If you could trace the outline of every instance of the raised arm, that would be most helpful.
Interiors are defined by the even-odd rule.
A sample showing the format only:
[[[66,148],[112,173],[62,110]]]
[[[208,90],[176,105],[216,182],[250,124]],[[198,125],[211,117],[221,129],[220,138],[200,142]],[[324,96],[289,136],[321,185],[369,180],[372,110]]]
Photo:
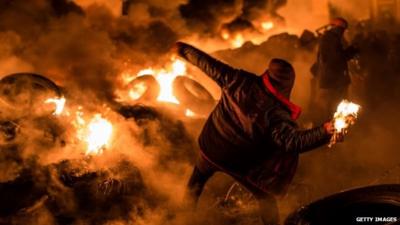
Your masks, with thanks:
[[[281,109],[275,109],[268,114],[270,129],[272,136],[272,140],[277,147],[281,150],[287,152],[292,152],[301,153],[309,151],[328,143],[330,139],[332,131],[332,125],[330,122],[320,126],[313,128],[305,130],[299,129],[295,122],[290,119],[290,115],[285,111]]]
[[[176,42],[176,49],[178,54],[189,62],[194,65],[200,69],[211,78],[218,83],[218,85],[222,87],[229,83],[237,77],[240,71],[212,57],[206,53],[188,44],[181,42]]]

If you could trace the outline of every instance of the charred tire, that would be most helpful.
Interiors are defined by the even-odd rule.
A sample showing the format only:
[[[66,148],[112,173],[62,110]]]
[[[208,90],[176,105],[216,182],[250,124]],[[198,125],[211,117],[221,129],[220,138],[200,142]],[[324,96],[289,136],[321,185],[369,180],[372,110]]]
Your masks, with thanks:
[[[145,75],[137,77],[128,84],[128,88],[131,90],[136,88],[139,92],[141,92],[136,100],[139,101],[155,101],[157,98],[160,92],[160,86],[154,76],[150,75]],[[140,87],[144,88],[144,90],[138,90],[138,89],[142,89]]]
[[[215,105],[215,101],[210,93],[199,83],[190,78],[183,76],[177,76],[173,83],[173,91],[175,96],[181,103],[192,111],[199,114],[203,115],[209,113]]]
[[[41,107],[35,107],[39,104],[44,104],[44,99],[48,98],[61,97],[62,93],[61,89],[52,81],[44,76],[32,73],[15,73],[2,78],[0,81],[0,97],[4,103],[5,102],[8,107],[12,107],[14,110],[19,111],[23,114],[27,113],[32,114],[36,113],[31,110]],[[42,113],[52,113],[51,109],[49,112],[39,112]]]
[[[301,208],[290,215],[285,221],[285,225],[334,225],[338,224],[345,225],[360,224],[360,222],[356,220],[359,217],[379,217],[384,218],[395,217],[400,215],[400,184],[388,184],[384,185],[370,186],[351,190],[335,194],[314,202]],[[390,224],[396,221],[384,221],[381,223],[374,221],[370,223],[363,221],[362,224]]]

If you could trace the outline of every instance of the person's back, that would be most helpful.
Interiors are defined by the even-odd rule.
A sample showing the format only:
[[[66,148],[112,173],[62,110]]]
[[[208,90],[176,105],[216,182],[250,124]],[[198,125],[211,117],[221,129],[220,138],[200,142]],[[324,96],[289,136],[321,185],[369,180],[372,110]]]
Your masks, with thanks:
[[[199,138],[199,145],[205,155],[212,160],[222,165],[228,169],[232,169],[236,171],[246,169],[262,157],[269,153],[265,137],[265,131],[268,125],[265,121],[265,113],[278,105],[277,101],[273,99],[272,95],[266,91],[261,77],[255,75],[241,70],[235,70],[235,74],[229,82],[223,85],[221,98],[205,124]]]
[[[176,47],[179,55],[198,67],[221,87],[222,93],[221,98],[205,124],[199,138],[201,153],[188,184],[189,195],[195,204],[207,180],[218,170],[227,173],[249,190],[259,200],[261,213],[264,224],[277,224],[278,215],[275,197],[284,194],[294,175],[300,153],[311,150],[328,142],[332,132],[332,122],[307,130],[299,129],[294,121],[300,114],[300,108],[289,101],[291,91],[293,87],[295,75],[293,67],[283,59],[272,59],[266,72],[260,76],[241,70],[233,68],[213,58],[207,54],[192,46],[178,42]]]

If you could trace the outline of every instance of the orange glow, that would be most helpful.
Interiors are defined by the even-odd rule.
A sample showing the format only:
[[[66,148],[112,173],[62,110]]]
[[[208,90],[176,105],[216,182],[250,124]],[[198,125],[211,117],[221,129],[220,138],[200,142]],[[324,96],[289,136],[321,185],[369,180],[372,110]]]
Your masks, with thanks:
[[[185,114],[187,117],[195,117],[196,115],[194,112],[188,109],[186,109]]]
[[[173,94],[173,89],[172,84],[176,77],[180,75],[186,75],[187,69],[186,63],[183,61],[174,57],[173,57],[170,64],[160,69],[147,68],[140,71],[136,74],[133,79],[129,79],[130,83],[134,78],[141,76],[146,75],[153,75],[159,84],[160,86],[160,92],[157,98],[157,101],[162,102],[166,102],[170,103],[179,104],[179,102]],[[129,98],[132,100],[138,100],[143,94],[146,90],[145,84],[141,83],[131,88],[128,92]],[[123,77],[122,80],[128,80]]]
[[[144,69],[138,72],[137,76],[150,75],[154,75],[156,73],[155,70],[151,69],[153,68],[147,68],[149,69]]]
[[[76,116],[74,125],[77,127],[77,138],[86,144],[86,148],[85,155],[98,155],[102,153],[104,149],[109,148],[113,131],[113,126],[111,122],[104,118],[103,118],[101,114],[96,114],[91,118],[89,122],[86,121],[83,116],[82,108],[79,108],[76,112]]]
[[[129,90],[129,97],[133,100],[137,100],[144,94],[147,89],[147,88],[143,83],[139,83],[137,84]]]
[[[265,21],[267,22],[263,22],[262,21],[261,26],[264,31],[272,30],[270,29],[274,28],[274,23],[269,21]]]
[[[328,147],[330,147],[337,142],[338,137],[347,133],[349,126],[354,124],[357,118],[360,107],[361,106],[346,100],[343,100],[338,106],[333,118],[334,128],[335,129],[334,134],[333,134],[329,144]]]
[[[245,41],[243,35],[239,33],[240,34],[236,34],[234,39],[232,41],[232,45],[234,48],[238,48],[242,46],[243,45]]]
[[[346,100],[344,100],[338,105],[337,110],[334,115],[334,119],[335,123],[334,122],[335,130],[338,132],[343,132],[343,130],[347,128],[352,124],[354,123],[354,119],[356,119],[360,108],[360,105],[350,102]],[[350,118],[355,118],[353,119]]]
[[[113,129],[112,124],[107,120],[103,118],[102,118],[100,114],[96,114],[93,118],[88,125],[87,130],[87,135],[86,139],[87,145],[87,150],[86,154],[100,154],[105,147],[106,149],[109,145]]]
[[[63,112],[66,100],[64,97],[60,97],[62,98],[50,98],[46,100],[45,101],[46,104],[50,104],[50,103],[55,105],[55,112],[54,110],[53,115],[61,115],[62,111]]]
[[[228,31],[224,30],[221,32],[221,36],[224,40],[228,40],[230,37],[230,35]]]

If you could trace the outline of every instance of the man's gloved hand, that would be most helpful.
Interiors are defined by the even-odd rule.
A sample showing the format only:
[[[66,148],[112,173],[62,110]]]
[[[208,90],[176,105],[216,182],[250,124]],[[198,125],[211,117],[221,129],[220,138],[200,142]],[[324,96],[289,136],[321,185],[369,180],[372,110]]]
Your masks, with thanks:
[[[323,126],[327,134],[331,135],[335,135],[335,142],[343,142],[344,140],[344,135],[346,135],[342,132],[335,132],[334,122],[332,121],[328,121],[323,124]]]
[[[327,133],[331,135],[334,134],[335,130],[334,125],[332,121],[327,121],[329,122],[325,122],[323,125],[324,128],[326,132]]]

